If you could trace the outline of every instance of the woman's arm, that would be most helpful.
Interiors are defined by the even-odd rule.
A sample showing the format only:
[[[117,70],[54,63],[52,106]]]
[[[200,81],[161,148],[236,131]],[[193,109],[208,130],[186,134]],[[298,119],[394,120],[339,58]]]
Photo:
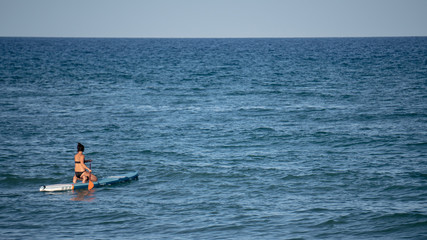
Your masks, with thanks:
[[[86,161],[85,161],[84,157],[85,158],[83,154],[83,159],[81,160],[84,160],[79,163],[83,166],[83,168],[88,170],[89,172],[93,171],[91,169],[87,167],[87,166],[83,163],[88,162],[92,160]]]

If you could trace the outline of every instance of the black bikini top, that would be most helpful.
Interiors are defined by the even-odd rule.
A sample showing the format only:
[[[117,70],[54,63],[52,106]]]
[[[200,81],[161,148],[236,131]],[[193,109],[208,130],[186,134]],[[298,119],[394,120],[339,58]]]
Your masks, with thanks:
[[[83,162],[91,162],[91,160],[86,160]],[[82,163],[80,162],[74,161],[76,162],[74,163]]]

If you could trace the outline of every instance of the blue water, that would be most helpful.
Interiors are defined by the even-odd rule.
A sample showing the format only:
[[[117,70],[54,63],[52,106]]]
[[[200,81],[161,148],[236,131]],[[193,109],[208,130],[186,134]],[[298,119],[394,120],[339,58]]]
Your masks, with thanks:
[[[0,236],[5,239],[189,239],[427,239],[427,37],[414,38],[234,39],[88,39],[0,38]],[[138,170],[140,175],[139,181],[86,191],[47,193],[37,191],[41,185],[72,182],[77,141],[84,144],[86,157],[93,160],[92,167],[98,178]]]

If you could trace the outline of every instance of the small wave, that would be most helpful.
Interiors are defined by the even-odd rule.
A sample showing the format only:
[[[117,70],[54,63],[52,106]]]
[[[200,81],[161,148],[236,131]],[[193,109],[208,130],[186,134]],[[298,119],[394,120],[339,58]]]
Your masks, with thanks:
[[[232,91],[226,94],[228,96],[244,96],[248,94],[247,91],[239,90],[236,90]]]
[[[408,175],[413,178],[418,178],[426,180],[427,178],[427,173],[416,172],[412,172]]]
[[[378,217],[374,217],[374,218],[370,220],[376,223],[374,224],[383,225],[385,228],[374,231],[378,233],[389,234],[396,234],[401,232],[407,236],[408,229],[414,229],[414,233],[421,232],[415,229],[423,229],[426,234],[425,229],[427,225],[427,215],[419,213],[389,213],[391,214],[386,214]]]
[[[255,129],[252,131],[267,132],[275,132],[275,129],[268,127],[259,127]]]
[[[248,106],[246,107],[242,107],[238,109],[238,111],[242,111],[257,112],[263,112],[274,111],[275,109],[270,107],[264,106]]]
[[[345,221],[341,220],[340,220],[331,219],[327,220],[316,225],[314,227],[318,228],[319,227],[331,227],[338,224],[342,224],[346,223]]]
[[[177,233],[180,234],[199,233],[208,232],[219,232],[235,230],[243,229],[245,227],[242,225],[232,224],[229,224],[225,225],[211,225],[209,226],[196,228],[183,230]]]
[[[332,210],[330,209],[317,207],[315,208],[306,209],[297,211],[295,212],[302,213],[315,213],[328,212]]]
[[[194,73],[189,76],[196,77],[208,77],[213,76],[219,72],[213,71],[208,71],[210,72],[206,72],[202,73],[201,72],[197,73]]]
[[[297,180],[310,178],[316,175],[311,174],[305,175],[294,175],[290,174],[286,176],[281,178],[282,180],[286,181],[293,180]]]
[[[386,214],[376,217],[373,218],[373,220],[377,221],[384,220],[388,221],[397,220],[404,220],[407,222],[414,221],[418,222],[418,220],[424,220],[421,222],[427,222],[427,215],[425,214],[420,213],[416,212],[412,213],[406,212],[402,212],[404,213],[394,213]]]
[[[407,146],[412,147],[420,147],[425,148],[427,146],[427,142],[421,142],[417,143],[408,143]]]
[[[323,179],[330,179],[331,181],[335,178],[342,178],[346,176],[351,176],[357,174],[356,172],[352,171],[325,171],[321,169],[317,170],[316,170],[311,173],[307,174],[297,175],[290,174],[286,176],[281,178],[281,179],[286,181],[293,180],[308,179],[312,178]]]

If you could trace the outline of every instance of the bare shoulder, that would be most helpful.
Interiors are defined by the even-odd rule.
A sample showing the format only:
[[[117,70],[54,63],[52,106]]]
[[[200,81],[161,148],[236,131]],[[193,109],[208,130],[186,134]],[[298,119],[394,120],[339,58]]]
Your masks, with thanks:
[[[77,161],[82,162],[83,159],[84,161],[84,155],[82,154],[76,154],[74,158],[76,162]]]

